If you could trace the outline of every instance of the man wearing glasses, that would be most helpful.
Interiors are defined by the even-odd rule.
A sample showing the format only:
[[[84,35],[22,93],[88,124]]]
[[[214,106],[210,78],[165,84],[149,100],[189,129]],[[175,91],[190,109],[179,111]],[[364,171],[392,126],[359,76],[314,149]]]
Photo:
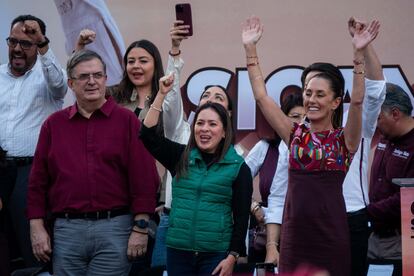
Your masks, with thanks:
[[[89,50],[81,50],[73,54],[67,64],[68,84],[76,96],[76,104],[52,114],[42,125],[36,150],[29,182],[27,211],[30,224],[33,252],[37,259],[48,262],[53,253],[53,275],[127,275],[130,268],[129,259],[145,255],[148,241],[148,224],[149,214],[154,212],[159,179],[154,160],[144,147],[138,136],[140,124],[134,113],[116,104],[111,97],[105,98],[107,76],[105,64],[97,53]],[[56,219],[53,234],[53,248],[49,235],[44,228],[44,219],[48,210]]]
[[[0,205],[9,210],[21,253],[27,266],[32,266],[36,264],[30,244],[29,225],[25,215],[27,187],[28,178],[41,124],[52,113],[61,109],[67,88],[63,71],[49,47],[49,40],[45,35],[46,27],[43,21],[33,15],[22,15],[15,18],[11,23],[10,34],[6,41],[9,48],[9,62],[0,66],[0,148],[7,152],[1,161],[2,167],[0,176],[2,185],[0,192]],[[4,210],[0,212],[0,217],[4,217]]]

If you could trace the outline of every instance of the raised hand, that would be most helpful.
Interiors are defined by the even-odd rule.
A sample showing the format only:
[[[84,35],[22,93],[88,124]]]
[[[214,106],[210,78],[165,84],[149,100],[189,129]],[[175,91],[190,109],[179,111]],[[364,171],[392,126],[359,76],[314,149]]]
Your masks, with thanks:
[[[362,23],[356,22],[355,25],[355,31],[354,35],[352,39],[352,43],[355,49],[358,50],[362,50],[370,43],[376,38],[379,32],[380,25],[379,21],[375,20],[373,20],[365,29]]]
[[[95,41],[96,37],[96,33],[92,30],[88,29],[82,29],[80,33],[78,39],[78,44],[81,44],[86,45],[91,43]]]
[[[365,21],[360,20],[353,17],[351,17],[348,21],[348,30],[352,38],[353,36],[354,38],[354,34],[356,29],[356,25],[357,23],[361,26],[363,30],[365,30],[367,26],[367,22]]]
[[[96,33],[92,30],[88,29],[82,29],[80,33],[79,32],[79,36],[75,46],[75,51],[79,51],[85,48],[85,46],[95,41],[96,37]]]
[[[187,39],[188,39],[188,35],[190,26],[188,25],[183,25],[184,21],[180,20],[178,20],[173,23],[173,27],[170,30],[170,34],[172,42],[172,46],[178,48],[180,45],[182,40]]]
[[[166,94],[172,89],[174,82],[174,75],[173,73],[169,73],[171,74],[165,76],[161,78],[160,77],[159,84],[159,91],[160,93],[165,95]]]
[[[255,45],[260,39],[262,35],[263,31],[263,23],[262,25],[259,18],[255,16],[250,16],[252,17],[247,18],[245,22],[242,25],[242,41],[244,45]]]
[[[22,30],[35,44],[38,44],[46,40],[45,39],[45,38],[41,31],[40,27],[37,21],[33,20],[25,20],[23,25]]]

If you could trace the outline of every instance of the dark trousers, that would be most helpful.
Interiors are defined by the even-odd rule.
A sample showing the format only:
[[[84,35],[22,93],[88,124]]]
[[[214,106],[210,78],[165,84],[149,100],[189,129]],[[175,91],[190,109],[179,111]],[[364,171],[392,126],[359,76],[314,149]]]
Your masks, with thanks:
[[[9,256],[8,241],[6,236],[5,221],[6,217],[4,216],[6,215],[4,210],[0,210],[0,276],[3,276],[10,275],[9,266]]]
[[[7,236],[8,231],[7,226],[8,226],[7,219],[8,218],[7,211],[7,206],[9,201],[10,195],[12,188],[11,182],[11,178],[15,179],[15,175],[11,175],[11,172],[1,161],[0,166],[0,188],[1,192],[0,197],[2,201],[2,208],[0,211],[0,276],[10,275],[10,267],[9,262],[10,264],[9,253],[9,240]]]
[[[179,250],[167,247],[167,271],[169,276],[179,276],[202,275],[211,275],[214,270],[221,261],[227,257],[227,252],[197,252],[193,251]]]
[[[2,182],[9,182],[6,184],[13,188],[12,189],[11,195],[7,205],[7,209],[10,215],[14,234],[15,234],[20,252],[26,266],[29,267],[38,266],[39,264],[35,259],[32,252],[30,237],[30,229],[28,220],[25,213],[26,209],[28,180],[30,172],[31,165],[27,165],[25,166],[9,166],[6,168],[8,173],[6,176],[0,176],[3,177]]]
[[[355,212],[348,213],[348,224],[350,233],[351,251],[351,276],[366,276],[367,272],[367,260],[368,240],[370,232],[368,225],[368,218],[367,213],[365,208]]]
[[[253,245],[254,233],[255,228],[251,228],[248,232],[249,244],[248,259],[248,263],[262,263],[265,261],[266,255],[266,250],[265,246],[262,250],[256,250]]]

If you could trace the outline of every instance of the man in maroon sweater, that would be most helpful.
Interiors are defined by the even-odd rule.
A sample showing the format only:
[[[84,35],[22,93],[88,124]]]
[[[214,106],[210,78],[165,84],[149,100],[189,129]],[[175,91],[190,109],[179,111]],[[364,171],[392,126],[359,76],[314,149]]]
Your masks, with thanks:
[[[69,60],[67,65],[68,85],[75,93],[76,101],[74,105],[53,114],[44,122],[40,134],[29,182],[27,211],[30,222],[33,253],[38,260],[49,261],[52,251],[54,275],[127,275],[130,268],[128,260],[146,253],[147,239],[148,214],[155,209],[156,192],[159,180],[157,174],[154,160],[146,150],[138,137],[140,124],[134,113],[117,105],[111,97],[105,98],[106,70],[105,65],[100,56],[92,51],[84,50],[75,53]],[[44,219],[48,211],[56,218],[54,228],[53,251],[50,238],[45,229]]]
[[[414,178],[414,120],[411,116],[413,108],[409,97],[401,87],[387,82],[386,87],[386,97],[381,110],[378,120],[378,127],[382,136],[376,148],[371,171],[370,188],[369,195],[370,203],[367,208],[372,224],[373,232],[369,238],[368,258],[374,260],[379,260],[392,261],[398,263],[401,261],[401,225],[400,202],[400,188],[392,183],[392,178]]]

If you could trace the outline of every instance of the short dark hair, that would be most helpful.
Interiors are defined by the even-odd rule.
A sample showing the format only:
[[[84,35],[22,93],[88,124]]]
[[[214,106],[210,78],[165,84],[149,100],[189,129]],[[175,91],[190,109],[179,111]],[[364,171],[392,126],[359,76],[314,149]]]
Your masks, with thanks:
[[[77,51],[72,54],[67,62],[67,65],[66,69],[68,78],[74,78],[73,73],[74,69],[79,63],[92,60],[97,59],[102,63],[104,72],[106,75],[106,65],[99,54],[93,51],[86,49],[82,49],[84,50]]]
[[[214,161],[217,162],[223,159],[233,142],[233,138],[234,134],[231,119],[229,113],[221,104],[209,102],[200,106],[196,111],[193,122],[191,128],[191,134],[189,140],[189,142],[186,147],[180,161],[177,166],[177,178],[179,178],[186,175],[188,166],[188,159],[190,155],[191,150],[197,147],[194,130],[197,119],[201,111],[208,109],[211,109],[218,114],[221,122],[222,122],[225,133],[225,137],[221,141],[219,145],[215,154]]]
[[[21,22],[23,22],[27,20],[31,20],[36,21],[39,25],[41,32],[44,35],[46,35],[46,26],[44,22],[39,18],[32,15],[21,15],[12,20],[11,27],[10,29],[12,29],[15,24]]]
[[[388,111],[392,109],[392,108],[396,108],[398,109],[403,113],[408,116],[412,116],[411,115],[413,108],[411,101],[407,93],[399,86],[395,84],[391,83],[386,83],[386,96],[384,101],[382,105],[382,109]]]
[[[301,78],[302,87],[304,90],[307,84],[305,83],[306,77],[311,71],[316,71],[321,72],[312,77],[314,78],[317,77],[322,78],[329,81],[331,88],[334,93],[334,98],[340,97],[341,101],[337,109],[334,111],[332,119],[332,124],[334,128],[342,127],[343,109],[343,100],[345,85],[345,81],[343,76],[338,67],[329,63],[325,63],[320,62],[316,63],[313,63],[303,70]]]
[[[295,107],[300,106],[298,107],[303,107],[303,97],[301,93],[291,93],[285,97],[281,104],[281,108],[283,112],[287,115],[290,111],[292,109]]]

